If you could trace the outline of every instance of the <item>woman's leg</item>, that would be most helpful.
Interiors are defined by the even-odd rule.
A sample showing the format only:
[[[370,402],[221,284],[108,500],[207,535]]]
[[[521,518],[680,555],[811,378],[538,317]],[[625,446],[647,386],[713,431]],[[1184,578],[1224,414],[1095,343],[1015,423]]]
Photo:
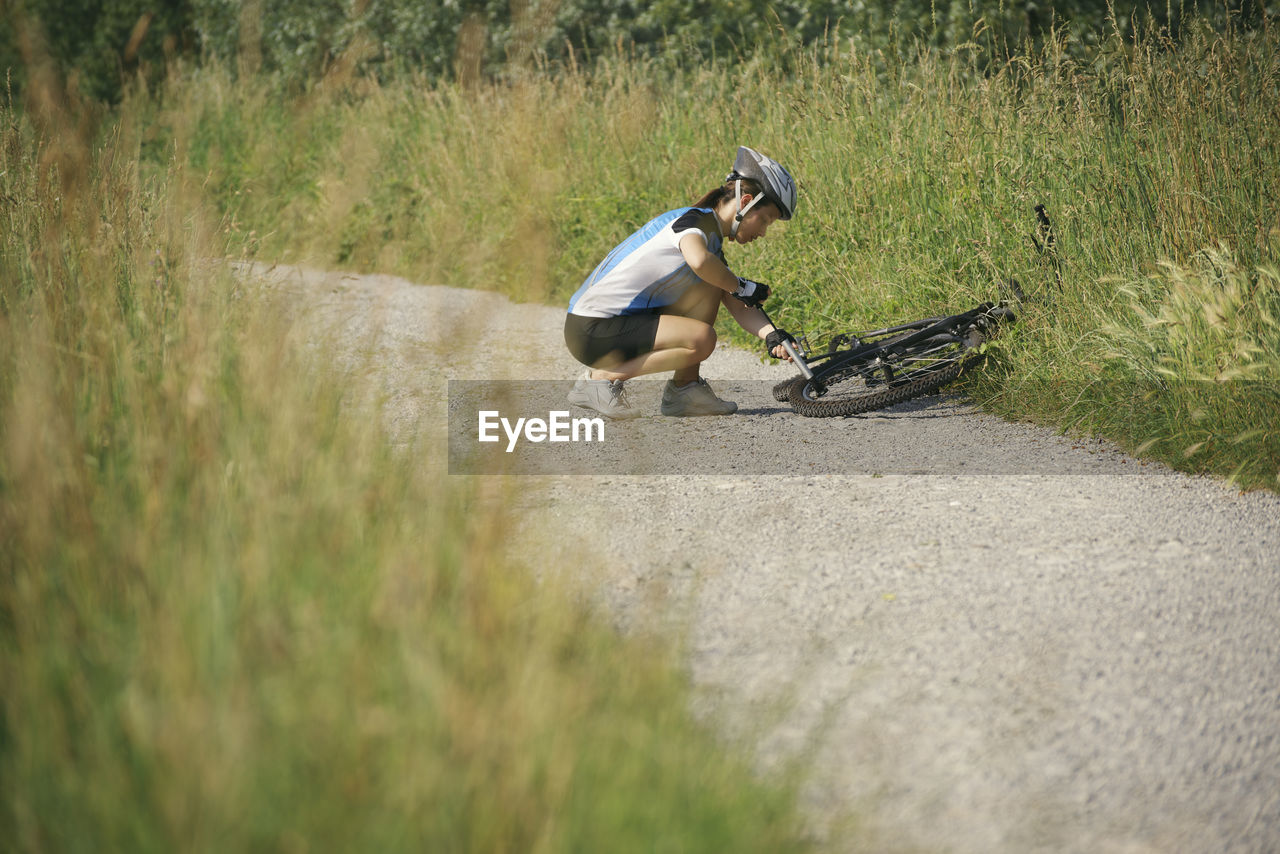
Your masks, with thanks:
[[[714,349],[716,341],[714,329],[708,323],[674,315],[664,315],[660,319],[653,351],[606,368],[594,367],[591,375],[593,379],[624,380],[643,375],[671,371],[676,372],[678,381],[685,382],[698,376],[697,366],[709,356]]]
[[[681,300],[666,309],[660,317],[653,350],[618,364],[605,367],[593,367],[592,379],[624,380],[643,375],[673,370],[675,383],[682,384],[698,379],[700,365],[714,350],[717,338],[713,325],[721,303],[723,291],[703,283],[691,288]]]

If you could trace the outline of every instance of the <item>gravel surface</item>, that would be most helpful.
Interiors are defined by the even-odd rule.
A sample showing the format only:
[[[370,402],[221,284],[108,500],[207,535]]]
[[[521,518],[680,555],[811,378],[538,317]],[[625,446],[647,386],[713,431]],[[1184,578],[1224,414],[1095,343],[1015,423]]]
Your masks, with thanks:
[[[512,476],[517,516],[512,552],[540,568],[589,566],[608,612],[626,630],[679,632],[698,694],[697,712],[729,736],[751,744],[766,774],[800,769],[814,833],[836,850],[963,852],[1274,852],[1280,843],[1280,498],[1143,464],[1104,442],[1069,438],[984,415],[956,396],[935,396],[864,417],[804,420],[771,399],[767,389],[791,370],[722,347],[705,365],[704,376],[743,409],[733,417],[694,419],[645,418],[607,426],[606,441],[545,457],[549,443],[515,453],[536,471],[594,470],[607,474]],[[259,267],[241,271],[273,289],[297,294],[300,315],[323,328],[335,355],[369,372],[393,442],[413,448],[423,465],[482,471],[493,462],[466,453],[477,381],[510,380],[515,400],[555,407],[580,369],[562,348],[560,309],[512,303],[495,294],[415,285],[396,278]],[[660,384],[637,388],[641,405],[656,413]]]

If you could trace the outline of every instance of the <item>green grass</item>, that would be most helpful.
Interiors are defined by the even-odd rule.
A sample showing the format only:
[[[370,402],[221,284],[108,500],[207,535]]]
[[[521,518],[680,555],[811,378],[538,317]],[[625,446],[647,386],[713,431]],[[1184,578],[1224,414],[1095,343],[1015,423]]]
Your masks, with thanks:
[[[358,80],[298,102],[276,102],[254,81],[234,83],[216,69],[191,73],[163,98],[156,127],[172,107],[198,117],[177,154],[205,175],[209,198],[230,217],[233,245],[258,257],[400,273],[416,280],[498,290],[522,299],[562,303],[607,249],[655,213],[693,200],[723,175],[736,144],[750,143],[788,163],[801,182],[801,212],[776,238],[730,253],[731,267],[776,286],[774,313],[785,325],[821,334],[962,308],[995,295],[998,283],[1016,277],[1035,300],[994,367],[970,380],[969,391],[1006,417],[1101,433],[1181,468],[1233,476],[1246,487],[1280,487],[1280,413],[1274,392],[1278,356],[1266,318],[1275,316],[1280,190],[1280,47],[1275,29],[1220,35],[1192,22],[1178,46],[1151,35],[1135,42],[1105,41],[1086,63],[1061,42],[982,74],[969,51],[812,56],[791,50],[785,73],[765,60],[721,63],[680,70],[621,60],[588,70],[474,88],[410,80],[383,88]],[[1251,320],[1225,338],[1203,325],[1180,337],[1147,322],[1219,253],[1245,282]],[[1138,360],[1116,358],[1136,337],[1161,350],[1165,370],[1154,374]],[[1052,255],[1035,247],[1036,204],[1045,204],[1057,232]],[[1210,382],[1175,367],[1198,359],[1233,368]]]
[[[287,127],[255,120],[268,107],[251,92],[221,104],[201,93],[199,116],[171,97],[162,116],[136,99],[97,132],[50,81],[28,111],[0,110],[0,765],[0,836],[9,851],[123,851],[781,851],[806,849],[789,783],[760,783],[741,753],[692,720],[689,685],[671,642],[645,636],[621,637],[587,606],[575,574],[513,564],[499,551],[508,520],[500,482],[444,477],[429,460],[390,448],[354,375],[322,362],[271,296],[245,289],[208,259],[243,241],[235,205],[257,205],[263,140]],[[317,129],[278,156],[307,165],[342,138]],[[324,176],[315,180],[315,198],[333,202],[342,192]],[[185,165],[215,161],[234,169],[214,179]],[[324,228],[294,196],[297,228]],[[209,193],[228,201],[226,218],[206,205]]]
[[[401,273],[416,280],[495,289],[519,298],[561,303],[606,250],[657,211],[693,200],[723,175],[736,144],[747,141],[789,163],[802,182],[801,213],[773,239],[730,255],[734,268],[778,286],[777,317],[818,334],[968,306],[1016,276],[1035,300],[967,390],[1006,416],[1108,435],[1150,456],[1275,490],[1280,469],[1280,239],[1275,201],[1280,195],[1280,63],[1274,30],[1226,37],[1201,32],[1180,45],[1110,43],[1087,65],[1051,48],[983,76],[961,55],[787,57],[787,74],[760,60],[671,71],[637,61],[474,88],[407,80],[387,87],[333,78],[301,100],[281,101],[264,81],[235,81],[216,68],[177,71],[161,93],[135,95],[109,117],[86,108],[33,68],[27,108],[0,111],[0,800],[0,836],[18,850],[312,848],[438,850],[790,850],[804,847],[791,786],[757,783],[736,751],[689,719],[689,687],[671,643],[617,635],[587,609],[570,581],[509,564],[494,546],[508,522],[494,484],[444,478],[388,446],[356,378],[311,357],[283,307],[200,260],[230,255]],[[1057,228],[1054,254],[1035,248],[1034,204],[1046,204]]]

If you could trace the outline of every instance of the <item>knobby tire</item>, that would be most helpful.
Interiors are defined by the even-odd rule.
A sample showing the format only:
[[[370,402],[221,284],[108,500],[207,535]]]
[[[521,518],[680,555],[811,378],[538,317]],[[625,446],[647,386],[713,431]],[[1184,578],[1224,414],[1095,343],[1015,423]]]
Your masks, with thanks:
[[[965,366],[961,361],[956,361],[939,370],[902,385],[887,385],[880,389],[853,397],[826,399],[806,399],[803,392],[812,384],[808,381],[794,381],[790,388],[789,403],[798,414],[808,417],[837,417],[859,414],[898,404],[929,393],[958,377]]]
[[[788,402],[799,415],[810,417],[836,417],[860,414],[904,402],[934,392],[983,359],[977,349],[989,335],[993,321],[1013,319],[1014,313],[1003,305],[983,304],[973,311],[960,315],[927,319],[872,333],[862,333],[853,339],[882,335],[886,337],[871,341],[869,348],[857,349],[846,353],[830,352],[823,357],[832,359],[820,367],[813,367],[813,380],[798,376],[776,384],[772,391],[776,400]],[[918,340],[910,340],[931,326],[935,329]]]
[[[772,391],[775,401],[785,403],[789,402],[790,396],[790,389],[797,381],[803,379],[802,375],[789,378],[774,385]]]

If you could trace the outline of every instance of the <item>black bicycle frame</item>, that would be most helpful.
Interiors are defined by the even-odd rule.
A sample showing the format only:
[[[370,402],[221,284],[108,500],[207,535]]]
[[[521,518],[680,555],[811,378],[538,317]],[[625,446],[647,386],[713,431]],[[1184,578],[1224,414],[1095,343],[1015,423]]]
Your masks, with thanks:
[[[801,372],[814,386],[814,391],[820,394],[826,390],[824,384],[815,378],[811,365],[819,361],[835,359],[841,362],[867,361],[887,355],[894,355],[904,349],[925,340],[936,337],[946,339],[941,343],[956,343],[964,340],[956,331],[965,328],[998,307],[991,303],[984,303],[962,314],[924,319],[929,323],[924,327],[890,339],[865,343],[860,340],[864,337],[881,337],[912,329],[919,322],[852,334],[849,339],[860,342],[850,349],[832,351],[810,360],[789,342],[783,342],[783,346]],[[769,323],[777,327],[761,306],[762,312]]]

